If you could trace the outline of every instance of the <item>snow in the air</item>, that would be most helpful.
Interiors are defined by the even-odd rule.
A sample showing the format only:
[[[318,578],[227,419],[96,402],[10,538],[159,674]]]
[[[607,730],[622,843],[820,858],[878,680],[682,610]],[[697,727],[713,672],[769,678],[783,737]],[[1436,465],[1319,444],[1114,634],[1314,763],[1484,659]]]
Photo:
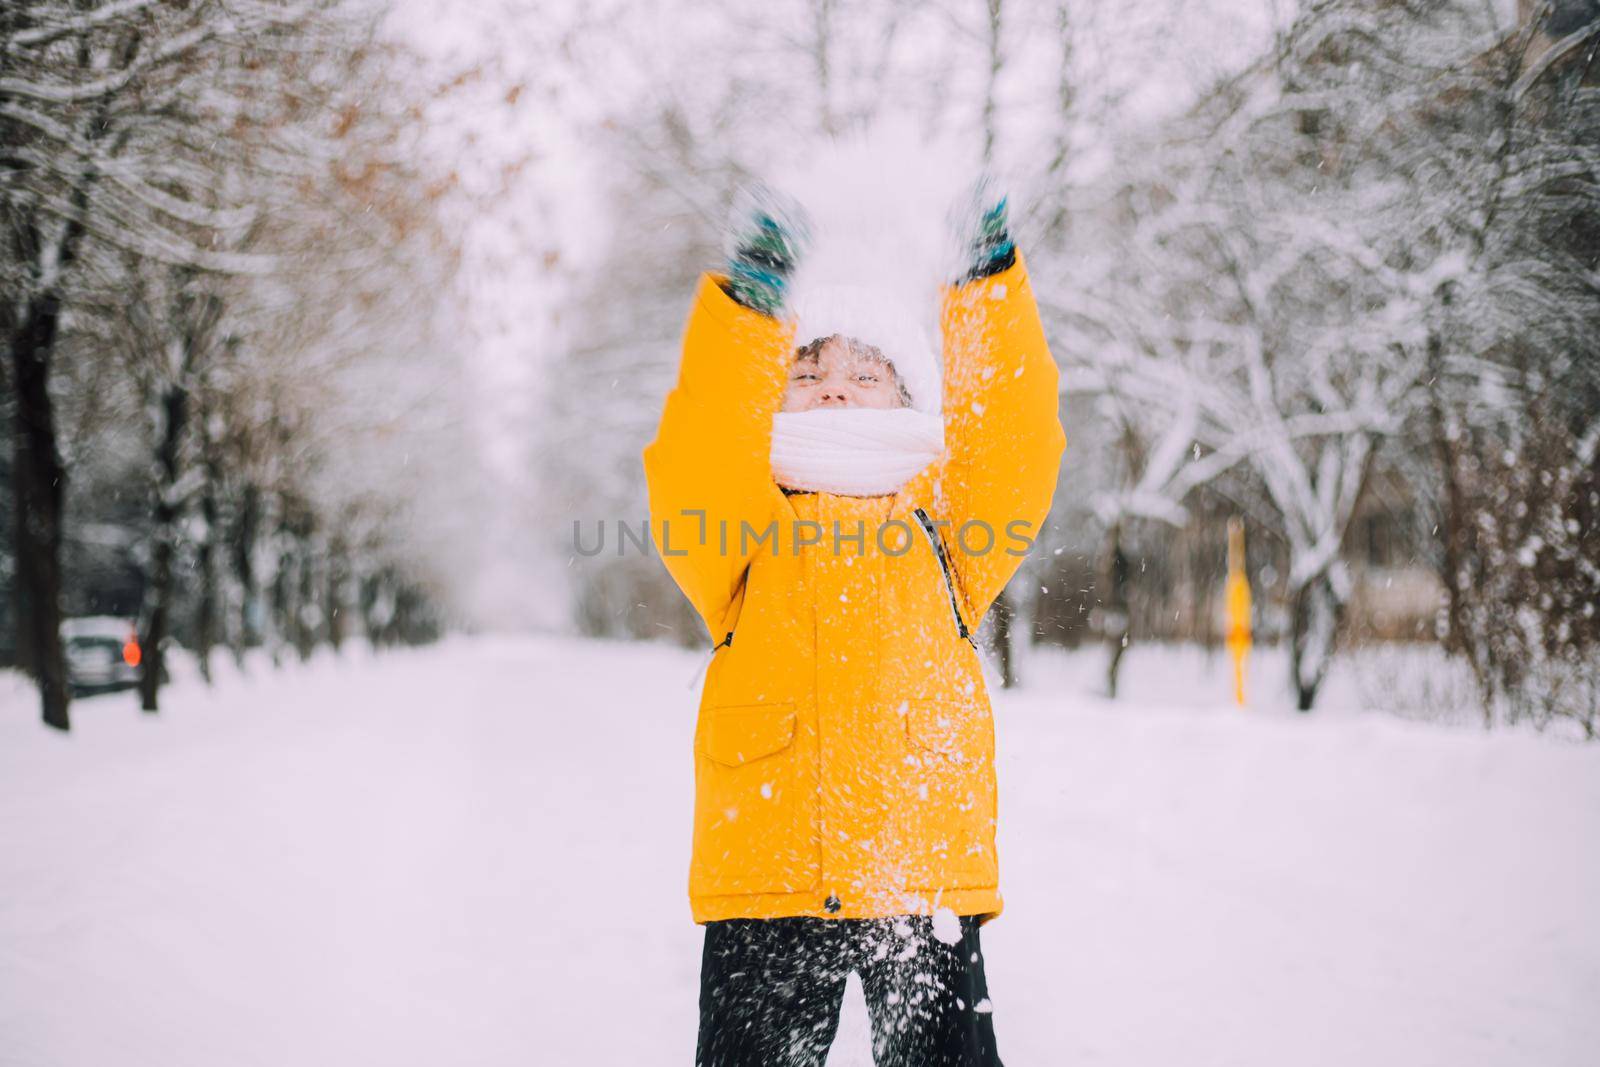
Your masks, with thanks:
[[[301,666],[226,675],[212,691],[180,673],[160,716],[141,716],[127,694],[81,701],[72,735],[40,729],[30,692],[15,675],[0,675],[0,1056],[5,1067],[240,1067],[331,1064],[668,1065],[692,1062],[701,935],[686,904],[695,695],[683,687],[702,657],[667,647],[554,638],[453,638],[436,647],[375,657],[351,650]],[[1417,722],[1358,708],[1365,687],[1338,663],[1316,717],[1286,711],[1285,666],[1265,656],[1253,710],[1230,708],[1226,665],[1146,646],[1130,650],[1121,704],[1091,695],[1100,654],[1035,653],[1023,660],[1024,690],[996,690],[1004,914],[982,930],[999,1051],[1009,1065],[1577,1067],[1593,1063],[1600,1030],[1600,751],[1549,736]],[[853,979],[830,1065],[869,1065],[865,1008]]]

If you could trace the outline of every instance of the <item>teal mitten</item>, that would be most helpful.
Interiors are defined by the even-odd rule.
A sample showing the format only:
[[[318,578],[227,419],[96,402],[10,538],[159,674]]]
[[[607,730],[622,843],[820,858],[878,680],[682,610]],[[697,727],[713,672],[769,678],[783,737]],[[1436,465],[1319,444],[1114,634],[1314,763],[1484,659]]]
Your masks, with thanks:
[[[960,281],[965,282],[990,276],[1010,268],[1016,261],[1015,244],[1010,234],[1008,218],[1008,196],[993,191],[989,179],[980,181],[974,191],[972,219],[967,222],[970,233],[968,240],[968,269]]]
[[[735,213],[735,224],[730,236],[726,289],[731,297],[744,306],[770,316],[777,316],[783,306],[787,288],[809,234],[809,224],[801,206],[769,189],[755,188],[745,192]]]

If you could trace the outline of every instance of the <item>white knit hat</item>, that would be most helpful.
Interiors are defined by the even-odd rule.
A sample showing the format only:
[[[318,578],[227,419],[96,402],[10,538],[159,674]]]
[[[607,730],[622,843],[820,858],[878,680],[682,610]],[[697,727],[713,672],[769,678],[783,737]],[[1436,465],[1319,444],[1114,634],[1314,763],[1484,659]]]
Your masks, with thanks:
[[[803,205],[810,219],[809,238],[787,291],[786,309],[796,322],[795,343],[800,347],[818,338],[838,334],[877,348],[890,360],[907,389],[914,411],[940,413],[943,387],[940,310],[943,285],[958,274],[963,251],[947,223],[950,208],[969,185],[974,172],[952,142],[927,142],[914,127],[880,126],[809,148],[806,158],[784,171],[778,186]]]

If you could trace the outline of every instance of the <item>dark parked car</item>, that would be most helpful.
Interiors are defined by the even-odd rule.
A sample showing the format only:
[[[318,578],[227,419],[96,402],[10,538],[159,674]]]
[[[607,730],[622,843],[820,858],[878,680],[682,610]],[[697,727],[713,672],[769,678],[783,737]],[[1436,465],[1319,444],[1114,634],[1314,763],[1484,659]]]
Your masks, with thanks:
[[[64,620],[61,631],[67,666],[68,682],[75,694],[82,694],[127,688],[138,684],[141,653],[134,624],[129,620],[108,616],[93,616]]]

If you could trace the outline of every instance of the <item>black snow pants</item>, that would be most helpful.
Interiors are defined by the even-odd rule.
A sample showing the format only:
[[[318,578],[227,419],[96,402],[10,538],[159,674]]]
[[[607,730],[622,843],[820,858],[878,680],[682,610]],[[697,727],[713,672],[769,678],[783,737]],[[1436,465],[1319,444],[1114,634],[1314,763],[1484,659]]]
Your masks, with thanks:
[[[873,1058],[876,1067],[1000,1067],[975,916],[959,918],[959,939],[952,944],[936,936],[931,917],[909,916],[880,919],[825,919],[809,917],[728,920],[707,922],[701,975],[700,1020],[696,1067],[822,1067],[835,1035],[848,974],[855,970],[861,977],[871,1025]],[[954,938],[954,928],[939,931]]]

